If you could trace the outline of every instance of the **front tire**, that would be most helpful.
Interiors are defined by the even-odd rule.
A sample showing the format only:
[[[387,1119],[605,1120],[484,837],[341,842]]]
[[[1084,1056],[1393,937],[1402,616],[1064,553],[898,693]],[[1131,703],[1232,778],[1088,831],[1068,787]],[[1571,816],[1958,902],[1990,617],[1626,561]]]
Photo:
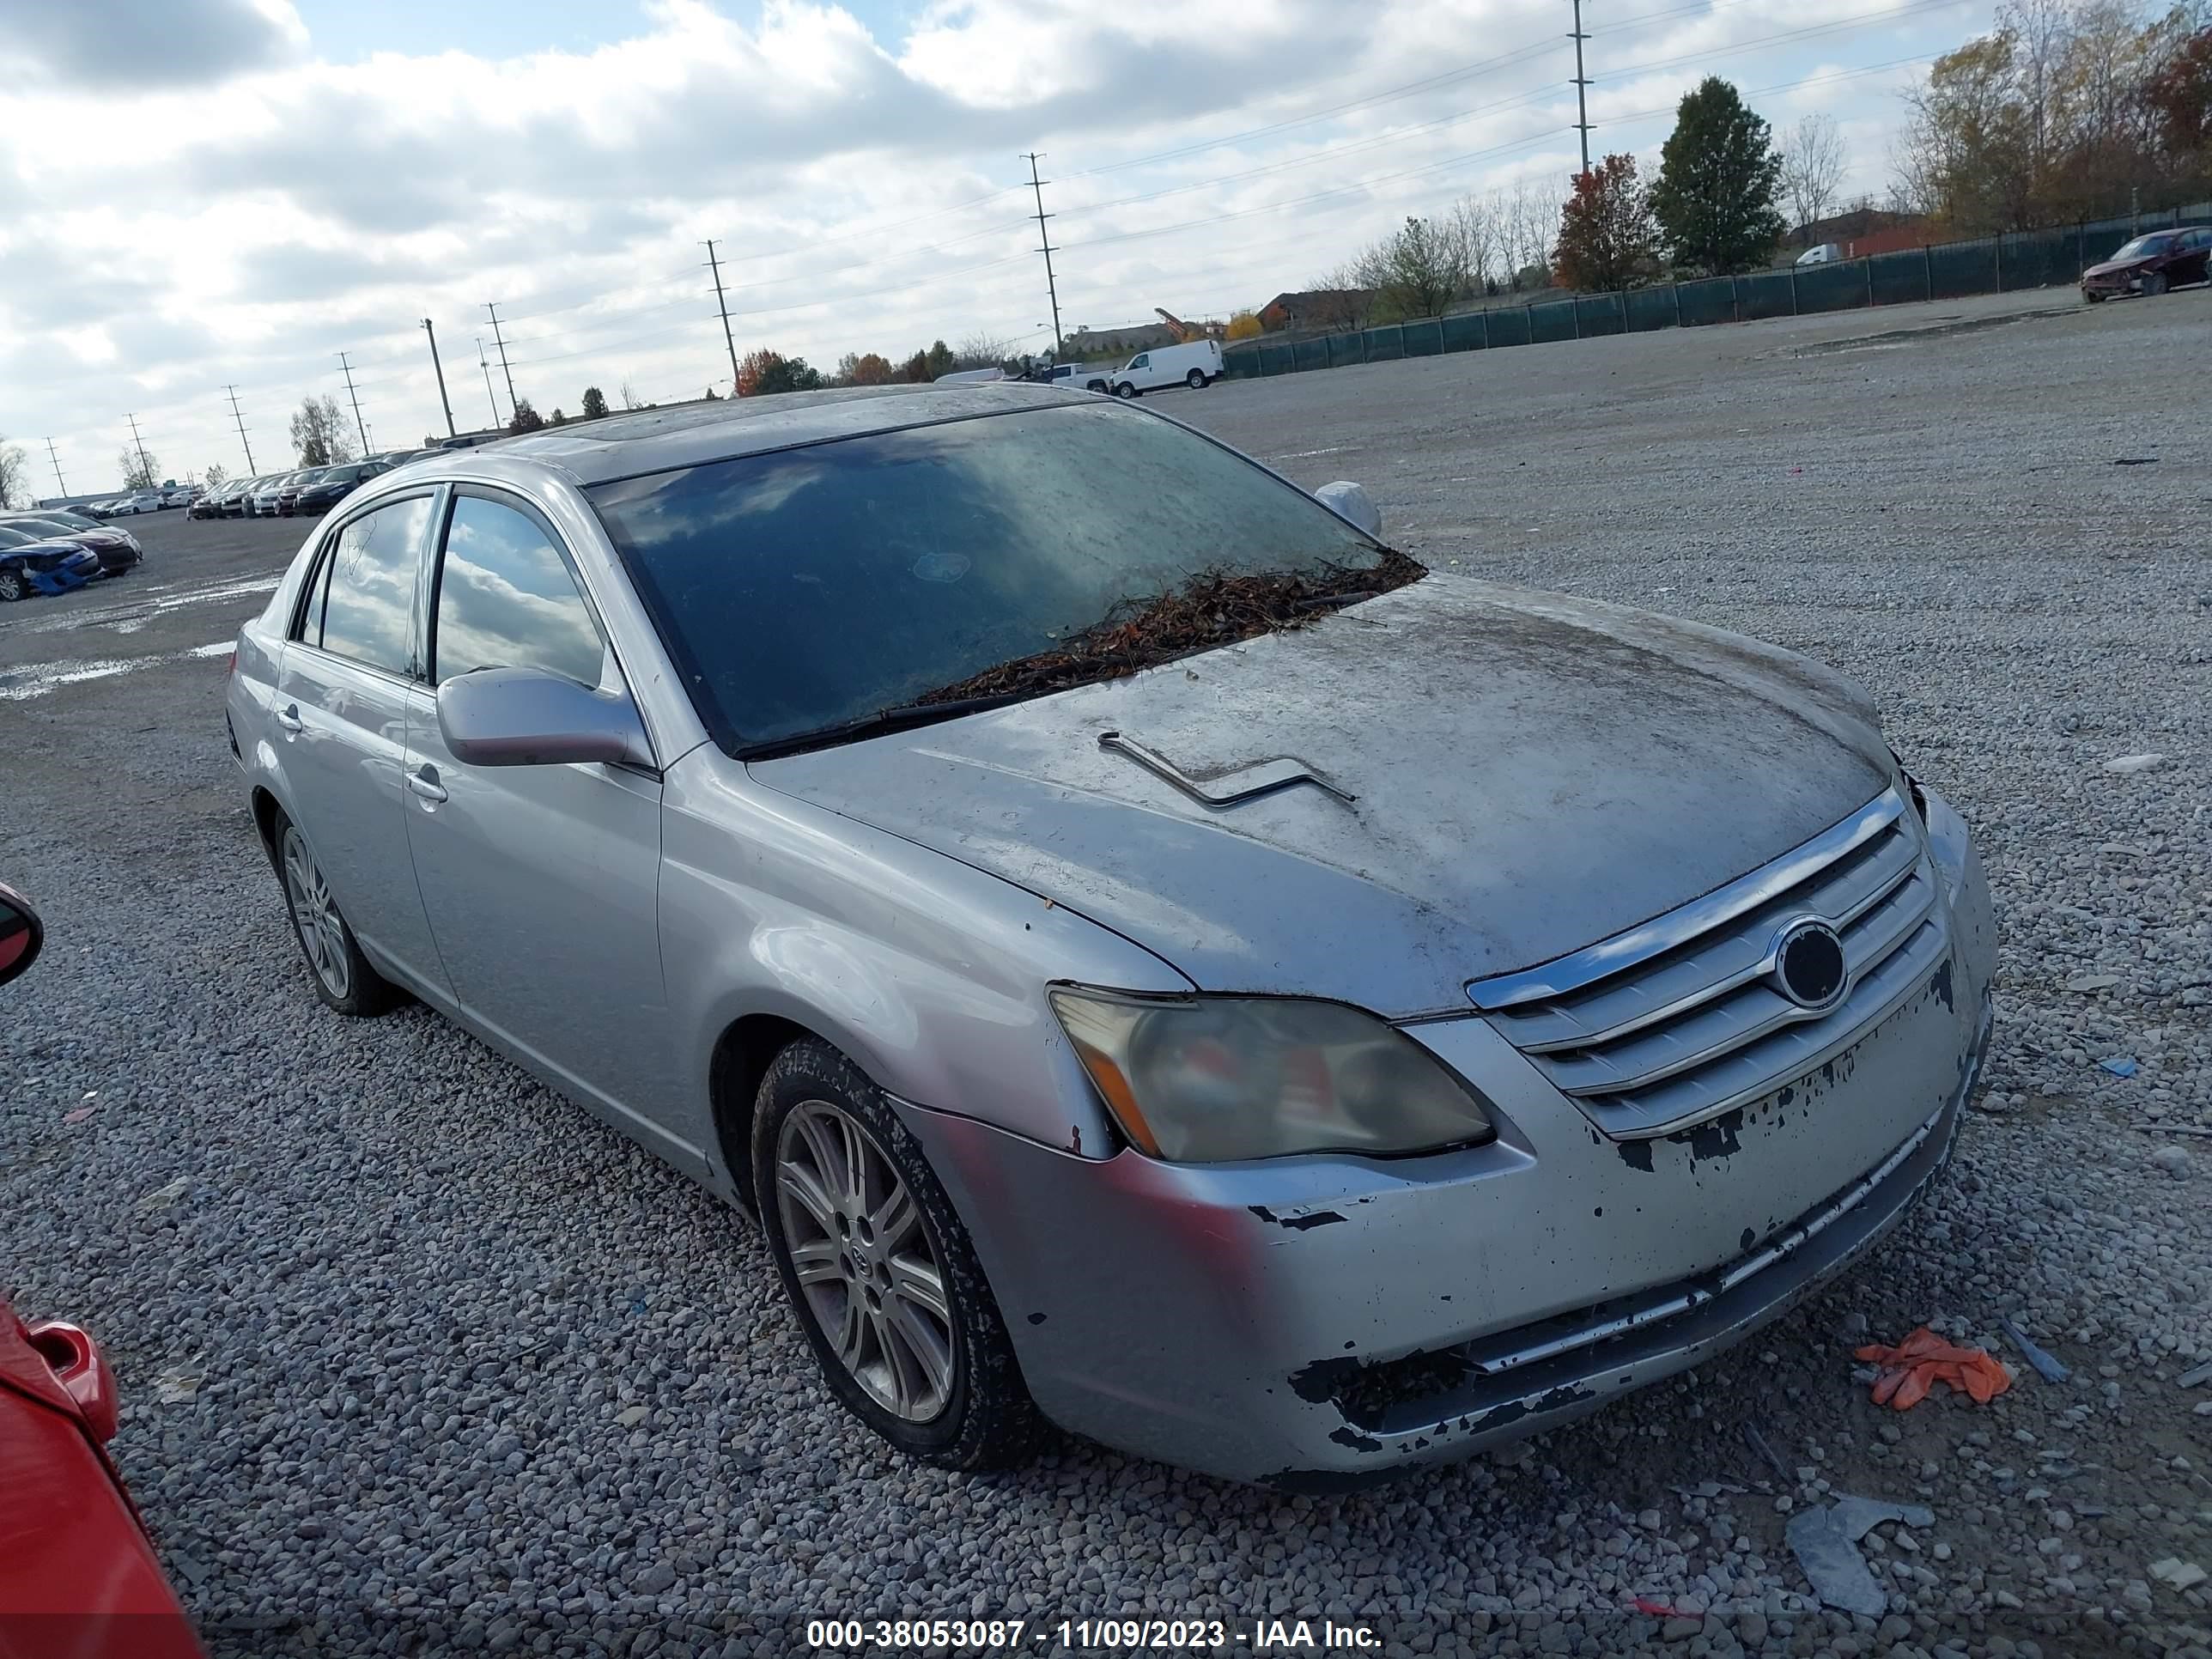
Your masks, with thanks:
[[[1118,384],[1114,387],[1114,395],[1123,400],[1133,400],[1139,394],[1133,382],[1125,381]]]
[[[300,944],[319,999],[335,1011],[350,1017],[372,1017],[386,1012],[399,1000],[399,992],[367,961],[341,912],[304,836],[281,809],[276,811],[271,828],[276,871]]]
[[[20,569],[12,567],[0,569],[0,603],[12,603],[24,600],[29,596],[30,587],[27,579]]]
[[[815,1039],[790,1045],[770,1065],[757,1096],[751,1155],[761,1221],[780,1279],[827,1383],[844,1407],[893,1447],[922,1462],[963,1472],[1010,1467],[1034,1454],[1042,1426],[972,1243],[918,1144],[876,1086],[840,1052]]]
[[[2140,293],[2146,297],[2154,297],[2166,293],[2169,285],[2167,276],[2162,272],[2147,272],[2139,280]]]

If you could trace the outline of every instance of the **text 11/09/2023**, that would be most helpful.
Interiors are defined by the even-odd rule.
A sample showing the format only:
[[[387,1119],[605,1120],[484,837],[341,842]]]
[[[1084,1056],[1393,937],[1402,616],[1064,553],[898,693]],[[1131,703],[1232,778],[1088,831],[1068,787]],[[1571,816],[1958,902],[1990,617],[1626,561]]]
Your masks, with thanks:
[[[1261,1655],[1382,1650],[1385,1638],[1368,1626],[1324,1620],[1266,1619],[1243,1620],[1120,1618],[1093,1620],[812,1620],[805,1626],[805,1645],[814,1651],[875,1654],[939,1653],[955,1654],[1212,1650]]]

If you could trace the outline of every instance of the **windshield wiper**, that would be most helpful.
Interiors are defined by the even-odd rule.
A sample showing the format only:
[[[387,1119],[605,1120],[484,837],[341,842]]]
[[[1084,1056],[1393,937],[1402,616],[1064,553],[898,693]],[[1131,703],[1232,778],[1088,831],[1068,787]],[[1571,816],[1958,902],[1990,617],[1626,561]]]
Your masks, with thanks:
[[[1002,707],[1033,696],[1030,691],[1018,691],[939,702],[902,704],[800,734],[746,745],[738,750],[738,758],[747,761],[769,759],[916,727]]]

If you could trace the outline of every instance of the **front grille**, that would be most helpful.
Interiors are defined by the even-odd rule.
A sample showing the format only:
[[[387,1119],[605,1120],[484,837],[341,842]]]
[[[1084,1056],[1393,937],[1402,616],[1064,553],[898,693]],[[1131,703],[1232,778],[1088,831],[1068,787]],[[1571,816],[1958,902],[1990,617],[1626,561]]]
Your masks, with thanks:
[[[1692,904],[1553,964],[1469,985],[1469,994],[1502,1033],[1607,1133],[1630,1139],[1670,1133],[1756,1098],[1826,1061],[1884,1016],[1940,965],[1948,947],[1936,877],[1914,816],[1893,790],[1802,848]],[[1784,930],[1806,917],[1827,922],[1841,938],[1850,988],[1832,1008],[1809,1010],[1784,994],[1775,981],[1777,948]]]

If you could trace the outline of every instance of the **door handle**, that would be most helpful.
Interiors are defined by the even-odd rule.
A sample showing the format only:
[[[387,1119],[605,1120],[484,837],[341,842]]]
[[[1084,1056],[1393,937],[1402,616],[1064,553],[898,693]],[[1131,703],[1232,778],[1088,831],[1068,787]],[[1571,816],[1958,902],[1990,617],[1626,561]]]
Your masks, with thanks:
[[[276,714],[274,718],[277,726],[285,732],[295,734],[304,729],[304,722],[299,714],[296,704],[292,704]]]
[[[448,793],[438,781],[435,768],[426,763],[416,770],[405,775],[406,787],[412,792],[430,801],[443,801],[448,799]]]

